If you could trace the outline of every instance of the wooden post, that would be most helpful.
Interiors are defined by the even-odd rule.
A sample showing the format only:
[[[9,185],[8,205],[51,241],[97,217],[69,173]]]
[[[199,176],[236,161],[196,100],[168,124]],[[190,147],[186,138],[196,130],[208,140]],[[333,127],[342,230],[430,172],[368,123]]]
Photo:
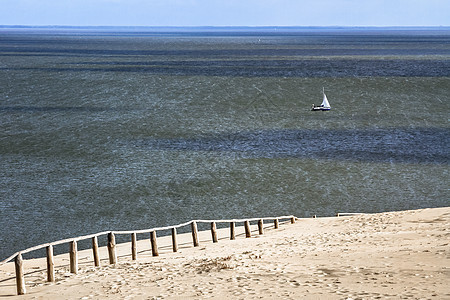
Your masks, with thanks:
[[[294,224],[295,222],[295,217],[291,217],[291,224]]]
[[[77,274],[78,272],[78,261],[77,246],[77,242],[74,240],[70,242],[69,250],[70,258],[70,273]]]
[[[279,228],[279,221],[276,217],[276,219],[274,219],[274,228],[277,229]]]
[[[111,232],[109,232],[108,235],[108,242],[107,246],[108,250],[109,260],[110,264],[116,264],[117,261],[116,250],[115,235]]]
[[[17,294],[19,295],[23,295],[26,293],[25,284],[24,274],[23,265],[23,261],[21,253],[19,253],[15,258],[15,268],[16,276]]]
[[[211,222],[211,229],[212,239],[213,243],[217,243],[218,241],[217,233],[216,224],[215,222]]]
[[[173,227],[171,231],[172,231],[172,238],[173,252],[177,252],[178,251],[177,236],[177,231],[175,227]]]
[[[152,255],[155,256],[159,256],[157,244],[156,233],[156,231],[152,231],[151,233],[150,231],[150,238],[152,250]]]
[[[94,266],[98,267],[99,266],[100,266],[99,252],[98,247],[98,240],[97,236],[93,236],[95,237],[92,237],[92,246],[93,254]]]
[[[235,240],[235,222],[230,222],[230,240]]]
[[[194,247],[195,247],[199,246],[198,235],[197,225],[195,221],[194,220],[191,224],[191,225],[193,240]]]
[[[131,248],[132,256],[132,260],[136,260],[137,258],[137,237],[136,233],[132,233],[131,236]]]
[[[250,238],[251,236],[250,223],[249,221],[245,221],[244,223],[246,238]]]
[[[259,234],[262,235],[264,234],[263,224],[263,220],[261,219],[259,220],[258,221],[258,226]]]
[[[54,274],[55,276],[54,267],[53,248],[53,247],[54,246],[50,245],[46,247],[47,261],[47,281],[50,282],[54,282],[55,280]]]

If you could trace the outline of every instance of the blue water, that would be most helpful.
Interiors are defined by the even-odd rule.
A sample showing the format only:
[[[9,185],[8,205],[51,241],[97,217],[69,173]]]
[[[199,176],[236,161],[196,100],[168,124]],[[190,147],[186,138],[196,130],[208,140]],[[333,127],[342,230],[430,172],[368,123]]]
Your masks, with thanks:
[[[338,212],[375,212],[445,206],[449,206],[450,31],[431,31],[291,30],[287,32],[161,32],[141,31],[0,29],[0,228],[0,260],[22,249],[46,242],[107,230],[140,229],[181,223],[192,219],[260,217],[293,214],[299,217],[308,217],[314,214],[328,216]],[[321,104],[323,86],[333,109],[328,112],[310,112],[311,103]]]

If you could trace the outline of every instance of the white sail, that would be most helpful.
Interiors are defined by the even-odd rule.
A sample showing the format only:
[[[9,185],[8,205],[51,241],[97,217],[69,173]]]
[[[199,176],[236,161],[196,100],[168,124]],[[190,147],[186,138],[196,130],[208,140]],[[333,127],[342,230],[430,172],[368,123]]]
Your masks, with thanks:
[[[327,108],[331,108],[329,103],[328,101],[325,93],[323,93],[323,100],[321,106],[322,107]]]

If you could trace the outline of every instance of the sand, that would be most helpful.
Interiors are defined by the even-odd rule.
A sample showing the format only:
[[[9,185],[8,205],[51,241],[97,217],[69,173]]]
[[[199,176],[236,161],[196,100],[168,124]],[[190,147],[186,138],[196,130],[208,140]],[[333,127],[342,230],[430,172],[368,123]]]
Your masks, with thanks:
[[[101,248],[101,267],[92,267],[92,256],[90,251],[80,251],[79,274],[69,274],[68,255],[55,257],[57,268],[55,283],[46,283],[45,259],[25,260],[27,295],[15,296],[14,266],[10,263],[0,266],[0,297],[11,299],[199,299],[207,298],[224,299],[450,299],[450,207],[442,208],[325,218],[298,219],[295,224],[281,224],[279,229],[273,229],[273,224],[266,223],[264,235],[259,235],[254,225],[251,238],[246,238],[241,227],[237,228],[239,235],[235,241],[229,240],[227,228],[219,230],[219,243],[212,243],[210,232],[200,232],[200,247],[193,247],[189,234],[179,237],[180,249],[176,254],[172,252],[169,238],[158,238],[160,256],[152,258],[149,240],[138,241],[138,261],[131,261],[129,244],[120,245],[117,265],[108,265],[106,250]]]

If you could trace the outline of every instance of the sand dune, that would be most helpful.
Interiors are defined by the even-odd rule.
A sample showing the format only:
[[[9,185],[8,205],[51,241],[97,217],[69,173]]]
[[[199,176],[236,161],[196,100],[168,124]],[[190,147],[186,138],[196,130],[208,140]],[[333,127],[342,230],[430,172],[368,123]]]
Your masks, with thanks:
[[[169,237],[158,237],[160,257],[151,257],[149,240],[140,240],[138,246],[139,253],[137,261],[132,261],[129,255],[129,244],[121,244],[118,248],[119,259],[117,265],[108,265],[106,250],[101,248],[102,262],[101,267],[93,267],[91,251],[79,251],[80,267],[78,275],[70,274],[67,255],[54,257],[57,266],[56,283],[46,283],[45,259],[25,260],[27,295],[15,296],[14,266],[10,263],[0,266],[0,297],[11,299],[195,299],[201,298],[230,299],[388,299],[450,299],[450,207],[442,208],[337,217],[330,218],[300,219],[294,224],[282,224],[276,231],[271,224],[265,224],[265,234],[260,236],[256,230],[250,239],[241,234],[233,241],[229,241],[227,228],[219,230],[219,243],[211,243],[210,232],[200,232],[200,246],[194,248],[191,244],[189,234],[179,236],[180,250],[172,254]],[[237,227],[238,233],[242,233],[244,229]]]

